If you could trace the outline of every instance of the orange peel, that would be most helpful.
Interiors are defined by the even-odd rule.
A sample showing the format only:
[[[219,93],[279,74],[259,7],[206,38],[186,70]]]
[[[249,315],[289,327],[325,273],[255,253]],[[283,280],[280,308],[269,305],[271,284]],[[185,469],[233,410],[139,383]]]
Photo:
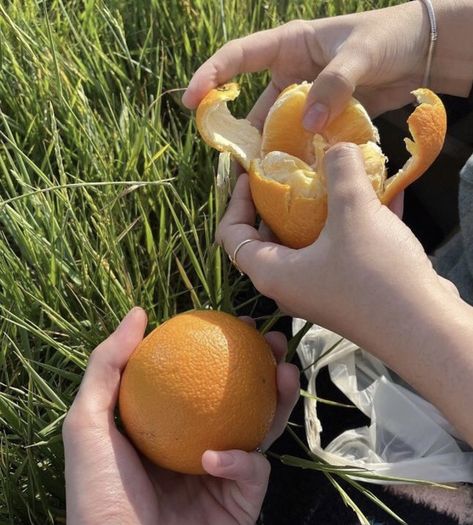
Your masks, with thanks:
[[[441,100],[429,89],[421,88],[412,92],[419,103],[407,120],[411,138],[405,138],[406,149],[411,155],[399,172],[388,178],[385,165],[387,160],[378,144],[379,134],[365,109],[356,99],[352,98],[340,115],[333,120],[320,134],[313,134],[303,129],[302,118],[311,84],[305,82],[287,87],[279,96],[269,111],[261,134],[247,119],[236,119],[227,108],[227,102],[235,99],[239,93],[238,84],[230,83],[211,90],[204,98],[197,109],[196,121],[198,130],[205,142],[220,151],[229,151],[248,172],[252,197],[259,215],[273,231],[284,245],[294,248],[302,248],[315,241],[323,228],[327,215],[327,195],[323,165],[323,160],[326,150],[338,142],[352,142],[359,145],[364,159],[366,172],[381,202],[386,205],[401,191],[423,174],[433,162],[440,152],[444,142],[446,130],[446,112]]]

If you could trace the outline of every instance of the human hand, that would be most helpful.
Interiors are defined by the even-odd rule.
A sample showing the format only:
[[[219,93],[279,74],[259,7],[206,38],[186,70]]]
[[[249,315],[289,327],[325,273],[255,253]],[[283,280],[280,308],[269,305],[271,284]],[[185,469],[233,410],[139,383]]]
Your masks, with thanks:
[[[405,321],[409,324],[410,316],[425,311],[425,305],[441,299],[444,293],[458,295],[453,285],[437,275],[421,245],[406,225],[389,209],[381,204],[366,175],[362,158],[358,147],[348,144],[339,144],[328,151],[324,162],[328,195],[328,215],[326,224],[319,237],[311,246],[298,251],[265,240],[254,227],[256,213],[251,197],[246,174],[239,178],[226,213],[218,228],[217,238],[230,256],[243,240],[252,238],[256,241],[243,245],[238,252],[238,265],[250,278],[260,292],[274,299],[283,311],[324,326],[367,348],[388,337],[400,342],[405,332],[399,334],[399,324]]]
[[[250,524],[256,522],[266,490],[270,469],[268,460],[261,453],[236,450],[222,452],[206,451],[202,459],[203,465],[209,475],[201,476],[184,475],[161,469],[149,462],[138,453],[127,438],[115,427],[114,414],[121,375],[130,355],[142,339],[147,321],[145,311],[135,307],[124,319],[115,332],[92,352],[81,386],[64,422],[63,433],[65,451],[67,515],[69,525],[143,524],[166,525],[175,523],[212,524]],[[266,335],[277,361],[278,406],[272,427],[262,446],[264,450],[281,434],[298,396],[298,371],[295,366],[283,362],[287,343],[281,333],[271,332]]]
[[[342,111],[353,93],[367,109],[372,117],[414,101],[410,91],[421,86],[430,34],[430,25],[427,12],[420,1],[382,9],[310,21],[296,20],[271,30],[263,31],[227,43],[210,58],[196,71],[183,97],[183,103],[193,110],[209,90],[241,73],[270,69],[272,80],[247,117],[255,125],[261,129],[269,109],[282,89],[290,84],[315,80],[307,101],[304,125],[309,131],[318,132]],[[471,15],[473,3],[464,1],[455,3],[442,0],[436,0],[434,4],[440,35],[432,68],[432,90],[462,96],[467,96],[472,82],[471,63],[473,58],[472,45],[468,50],[458,43],[471,38],[471,31],[466,21]]]

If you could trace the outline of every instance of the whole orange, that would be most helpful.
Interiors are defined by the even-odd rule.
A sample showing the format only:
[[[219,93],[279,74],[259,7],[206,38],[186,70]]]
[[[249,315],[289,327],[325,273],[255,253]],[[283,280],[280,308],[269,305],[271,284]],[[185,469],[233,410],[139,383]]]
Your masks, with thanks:
[[[192,474],[204,473],[201,463],[202,453],[208,449],[216,450],[239,449],[250,451],[259,446],[268,431],[275,412],[277,399],[276,364],[269,345],[257,330],[234,316],[221,312],[208,310],[181,313],[165,322],[148,335],[135,350],[127,364],[120,384],[119,403],[120,414],[127,434],[139,451],[156,464],[171,470]]]

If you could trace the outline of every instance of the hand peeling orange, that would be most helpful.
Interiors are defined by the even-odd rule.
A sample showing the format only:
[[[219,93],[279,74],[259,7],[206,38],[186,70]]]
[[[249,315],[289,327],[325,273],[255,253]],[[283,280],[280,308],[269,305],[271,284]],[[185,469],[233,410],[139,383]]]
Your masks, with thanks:
[[[291,85],[281,93],[268,113],[262,134],[245,119],[236,119],[227,108],[227,102],[235,99],[239,94],[239,86],[233,82],[211,90],[204,98],[197,109],[196,121],[198,129],[203,139],[217,150],[230,152],[248,172],[252,196],[258,213],[285,246],[301,249],[315,241],[323,228],[327,214],[327,195],[323,165],[323,160],[326,150],[338,142],[351,142],[360,146],[364,158],[366,172],[382,204],[388,204],[392,198],[424,173],[439,154],[444,142],[446,130],[446,113],[441,100],[430,90],[422,88],[412,92],[419,104],[408,118],[407,122],[412,139],[405,138],[406,148],[411,156],[397,174],[387,178],[385,165],[387,160],[378,144],[380,137],[364,107],[353,97],[342,113],[336,118],[319,134],[311,134],[302,127],[302,118],[307,96],[312,84],[304,83]]]

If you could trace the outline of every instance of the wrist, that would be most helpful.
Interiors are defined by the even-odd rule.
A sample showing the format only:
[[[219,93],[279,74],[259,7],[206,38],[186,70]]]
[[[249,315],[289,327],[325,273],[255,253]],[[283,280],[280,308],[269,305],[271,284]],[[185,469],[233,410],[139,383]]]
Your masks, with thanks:
[[[432,0],[438,28],[438,38],[434,52],[431,73],[431,86],[434,91],[456,96],[467,97],[472,87],[473,79],[473,33],[471,25],[473,18],[473,2],[469,0]],[[424,20],[428,21],[428,13],[424,7]]]

